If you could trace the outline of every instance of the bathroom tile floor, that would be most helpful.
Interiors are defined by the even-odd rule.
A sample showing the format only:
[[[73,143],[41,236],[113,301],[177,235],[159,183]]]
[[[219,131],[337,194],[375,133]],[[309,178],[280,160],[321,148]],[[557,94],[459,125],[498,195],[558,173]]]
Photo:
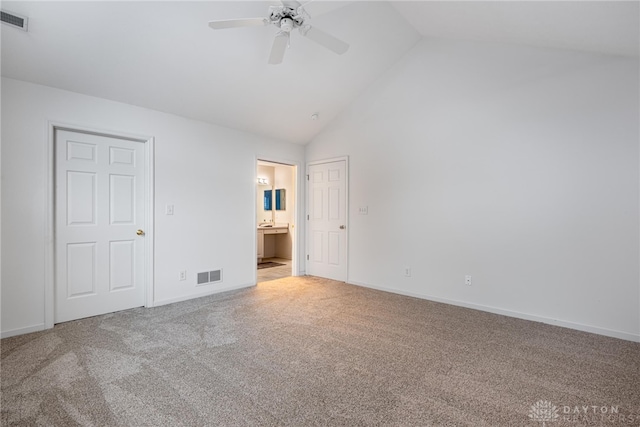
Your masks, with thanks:
[[[257,283],[278,279],[291,276],[292,267],[291,264],[292,261],[288,259],[278,258],[266,258],[261,261],[266,262],[275,262],[284,264],[286,265],[281,266],[266,268],[257,270]]]

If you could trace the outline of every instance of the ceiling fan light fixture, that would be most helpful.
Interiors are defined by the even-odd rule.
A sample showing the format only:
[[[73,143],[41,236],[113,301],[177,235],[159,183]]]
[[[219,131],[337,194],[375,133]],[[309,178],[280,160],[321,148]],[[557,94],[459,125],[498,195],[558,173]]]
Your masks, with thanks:
[[[292,19],[288,18],[282,18],[280,22],[280,28],[282,31],[289,32],[294,28],[294,23]]]

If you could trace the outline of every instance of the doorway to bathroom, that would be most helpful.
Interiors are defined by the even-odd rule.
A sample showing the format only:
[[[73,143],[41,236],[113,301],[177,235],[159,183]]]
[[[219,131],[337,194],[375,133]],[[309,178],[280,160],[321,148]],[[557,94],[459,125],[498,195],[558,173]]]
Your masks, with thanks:
[[[296,234],[296,214],[297,210],[296,189],[296,166],[292,165],[263,160],[258,160],[256,173],[257,181],[256,201],[257,251],[257,283],[292,276],[294,265]]]

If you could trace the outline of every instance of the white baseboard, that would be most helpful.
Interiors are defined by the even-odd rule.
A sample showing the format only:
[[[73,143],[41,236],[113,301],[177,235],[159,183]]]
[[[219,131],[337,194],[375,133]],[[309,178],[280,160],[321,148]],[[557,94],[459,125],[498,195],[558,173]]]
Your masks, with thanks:
[[[550,318],[498,308],[494,307],[437,297],[425,294],[421,294],[357,282],[353,281],[347,283],[354,285],[388,292],[452,305],[479,310],[496,314],[558,326],[590,333],[636,342],[640,342],[640,334],[635,334],[627,332],[612,330],[604,328]]]
[[[422,299],[493,313],[516,318],[538,322],[601,335],[636,342],[640,342],[640,334],[636,334],[603,328],[529,314],[482,305],[410,292],[352,281],[348,281],[349,284]],[[210,291],[192,295],[157,301],[154,302],[154,306],[159,306],[215,294],[228,291],[246,288],[256,285],[251,283],[221,288]],[[0,338],[5,338],[46,330],[45,323],[32,326],[5,331],[0,332]]]
[[[14,336],[26,334],[34,332],[38,332],[46,329],[45,324],[44,323],[22,328],[20,328],[7,331],[0,332],[0,338],[6,338]]]
[[[217,289],[192,295],[158,301],[155,301],[153,307],[165,305],[177,302],[180,302],[192,299],[228,291],[251,287],[256,285],[254,283],[232,286]],[[36,325],[0,332],[0,338],[8,338],[14,336],[37,332],[47,329],[44,323]]]
[[[157,307],[160,306],[189,300],[206,296],[208,296],[224,292],[240,289],[256,286],[256,283],[248,283],[250,284],[234,285],[226,287],[213,289],[208,291],[190,295],[167,299],[154,301],[153,307]]]

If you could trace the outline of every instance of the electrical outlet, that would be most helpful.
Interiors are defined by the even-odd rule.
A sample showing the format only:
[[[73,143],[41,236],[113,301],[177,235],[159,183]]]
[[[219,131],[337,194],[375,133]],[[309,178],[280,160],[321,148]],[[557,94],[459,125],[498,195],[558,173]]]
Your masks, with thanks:
[[[472,285],[472,276],[470,275],[466,275],[465,278],[465,285],[470,286]]]
[[[411,267],[405,267],[404,270],[404,276],[407,277],[411,277]]]
[[[174,205],[170,204],[172,205],[167,204],[166,207],[165,211],[166,215],[173,215],[174,213]]]
[[[362,215],[368,215],[368,206],[363,206],[359,207],[359,214]]]
[[[184,270],[179,272],[179,280],[181,281],[185,281],[186,279],[186,271]]]

